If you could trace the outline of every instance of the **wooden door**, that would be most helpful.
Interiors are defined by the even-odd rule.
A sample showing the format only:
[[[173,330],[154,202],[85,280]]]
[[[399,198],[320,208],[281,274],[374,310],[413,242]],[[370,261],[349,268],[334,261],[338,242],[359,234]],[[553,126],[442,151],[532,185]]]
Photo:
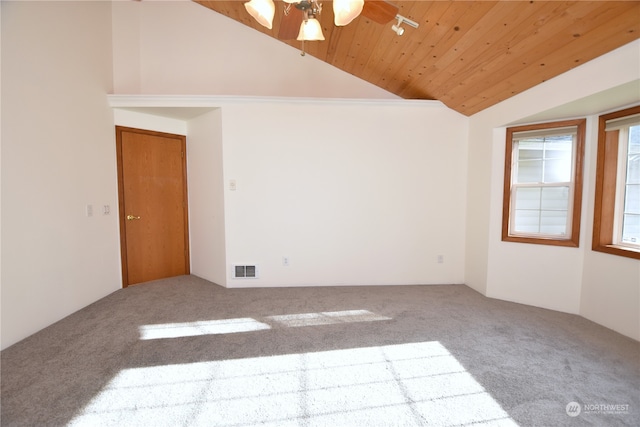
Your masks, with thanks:
[[[116,138],[118,165],[120,227],[123,279],[123,287],[130,285],[168,277],[189,274],[188,225],[186,170],[186,138],[182,136],[117,126],[116,131]]]

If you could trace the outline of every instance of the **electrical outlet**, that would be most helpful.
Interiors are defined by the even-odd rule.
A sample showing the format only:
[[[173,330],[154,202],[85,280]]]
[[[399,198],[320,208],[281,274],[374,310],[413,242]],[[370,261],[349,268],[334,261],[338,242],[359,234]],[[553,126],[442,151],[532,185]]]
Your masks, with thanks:
[[[283,266],[289,267],[288,266],[290,265],[290,261],[289,257],[285,256],[282,258],[282,262]]]
[[[442,255],[438,255],[437,258],[437,263],[444,263],[444,256]]]

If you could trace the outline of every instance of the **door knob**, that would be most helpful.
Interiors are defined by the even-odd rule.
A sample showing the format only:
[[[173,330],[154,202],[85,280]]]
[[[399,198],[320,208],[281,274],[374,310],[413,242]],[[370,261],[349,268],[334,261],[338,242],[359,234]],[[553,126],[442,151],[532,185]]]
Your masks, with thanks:
[[[128,215],[127,215],[126,219],[129,220],[139,220],[141,217],[140,216]]]

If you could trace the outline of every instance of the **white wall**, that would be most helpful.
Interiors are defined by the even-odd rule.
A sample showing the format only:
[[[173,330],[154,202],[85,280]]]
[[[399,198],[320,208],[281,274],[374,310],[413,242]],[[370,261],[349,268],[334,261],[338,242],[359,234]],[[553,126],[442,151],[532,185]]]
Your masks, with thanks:
[[[190,249],[191,261],[191,273],[222,286],[226,286],[226,249],[224,203],[222,120],[222,111],[217,109],[188,121],[187,153],[189,204]]]
[[[169,117],[165,117],[148,112],[133,111],[125,109],[116,108],[113,110],[114,124],[119,126],[135,128],[180,135],[187,135],[187,124],[185,120]]]
[[[597,116],[600,112],[639,100],[639,93],[619,91],[617,87],[638,87],[633,85],[640,75],[640,41],[636,41],[477,114],[470,118],[467,230],[467,284],[492,297],[573,313],[577,313],[633,338],[640,339],[640,268],[637,261],[605,254],[594,254],[590,249],[593,218]],[[580,244],[579,248],[552,247],[543,245],[520,244],[501,241],[501,219],[505,139],[505,127],[511,123],[533,122],[543,117],[547,120],[575,117],[588,117]],[[564,116],[548,114],[562,112]]]
[[[253,280],[227,279],[230,287],[253,286],[463,283],[466,134],[466,118],[437,103],[404,103],[392,104],[321,102],[267,102],[260,104],[231,105],[223,107],[224,181],[236,180],[237,191],[226,190],[225,206],[228,265],[248,263],[260,265],[260,278]],[[290,266],[282,266],[284,256],[290,257]],[[438,254],[445,256],[443,265],[436,262]]]
[[[309,55],[302,57],[299,50],[277,41],[229,18],[190,1],[132,2],[113,2],[114,60],[114,93],[135,94],[224,95],[307,97],[399,99],[397,96],[320,61]]]
[[[1,95],[2,111],[2,219],[2,349],[121,287],[118,238],[115,146],[112,113],[105,96],[111,89],[111,5],[103,2],[14,2],[2,1],[2,91]],[[101,214],[101,205],[110,205],[112,214],[107,216]],[[94,215],[88,218],[84,207],[93,204]]]
[[[129,94],[140,93],[141,87],[141,47],[140,24],[140,9],[143,2],[129,1],[114,1],[112,4],[112,34],[113,78],[113,93],[125,93]]]

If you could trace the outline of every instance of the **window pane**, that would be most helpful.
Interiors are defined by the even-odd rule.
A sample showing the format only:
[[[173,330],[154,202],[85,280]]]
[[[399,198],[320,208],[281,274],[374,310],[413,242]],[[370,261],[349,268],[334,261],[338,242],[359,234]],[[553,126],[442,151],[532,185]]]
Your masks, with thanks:
[[[640,184],[632,184],[626,186],[625,197],[625,201],[624,212],[632,214],[640,214]]]
[[[544,210],[556,210],[567,211],[569,204],[569,186],[564,187],[542,188],[541,208]]]
[[[545,152],[544,159],[562,159],[566,160],[570,162],[571,158],[573,135],[566,135],[564,136],[557,137],[551,138],[546,138],[544,146]]]
[[[515,206],[516,210],[540,210],[540,196],[541,188],[516,188],[516,204]]]
[[[547,234],[558,235],[562,235],[566,234],[567,212],[565,211],[541,211],[540,220],[540,233]]]
[[[569,182],[571,179],[571,172],[572,164],[571,159],[573,135],[565,135],[554,137],[546,138],[544,148],[545,153],[544,178],[544,182],[548,183],[555,182]]]
[[[623,244],[624,243],[640,244],[640,215],[630,214],[625,214],[623,218],[622,237]]]
[[[626,181],[622,183],[620,188],[624,193],[624,205],[622,211],[616,209],[616,214],[622,221],[621,233],[618,237],[621,244],[640,245],[640,125],[633,125],[628,128],[628,141],[621,141],[621,145],[627,143],[629,144],[625,148],[627,153],[626,172]]]
[[[523,140],[518,143],[518,160],[538,160],[543,159],[543,149],[544,145],[541,140]]]
[[[629,139],[630,145],[628,150],[629,154],[640,154],[640,125],[635,126],[631,126],[629,129]]]
[[[640,126],[633,126],[629,128],[628,164],[627,162],[627,183],[632,184],[640,184]]]
[[[569,186],[564,187],[530,188],[515,188],[515,222],[512,232],[521,233],[539,233],[547,235],[565,235],[566,233],[569,198]]]
[[[629,154],[628,164],[627,177],[627,182],[631,184],[640,184],[640,154]]]
[[[571,182],[572,155],[573,135],[569,134],[560,136],[532,138],[519,141],[517,152],[518,171],[516,179],[516,183],[534,183],[543,182],[547,183],[560,182]]]
[[[567,159],[561,159],[547,160],[545,161],[544,178],[544,183],[565,182],[569,182],[571,179],[571,158]]]
[[[523,140],[518,143],[517,159],[518,165],[518,171],[515,183],[535,183],[542,182],[543,162],[543,145],[541,141],[533,140]]]
[[[515,220],[514,231],[520,233],[539,233],[539,211],[535,210],[515,210]]]
[[[518,163],[518,172],[516,180],[517,183],[538,183],[542,182],[543,162],[540,158],[540,160],[520,160]]]

